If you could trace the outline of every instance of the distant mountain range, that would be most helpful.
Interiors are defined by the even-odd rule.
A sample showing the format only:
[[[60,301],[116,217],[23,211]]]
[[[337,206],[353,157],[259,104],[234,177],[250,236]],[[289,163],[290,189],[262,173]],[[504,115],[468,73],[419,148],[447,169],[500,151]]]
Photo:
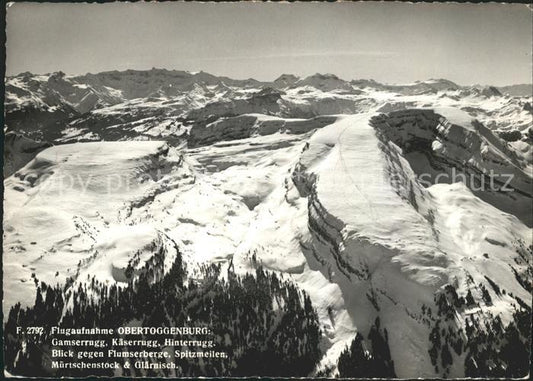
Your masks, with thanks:
[[[98,139],[117,140],[121,135],[142,134],[147,137],[160,135],[154,131],[133,131],[134,123],[139,120],[146,120],[145,127],[165,120],[176,123],[180,120],[205,119],[211,114],[232,113],[237,114],[257,112],[286,117],[311,117],[324,114],[351,113],[373,106],[377,103],[373,95],[379,93],[394,94],[398,97],[433,96],[443,97],[452,103],[467,98],[485,99],[495,97],[506,104],[501,109],[504,114],[523,113],[514,120],[512,128],[522,131],[527,127],[531,99],[525,96],[513,96],[528,89],[527,85],[519,85],[502,88],[474,86],[464,87],[444,79],[431,80],[402,85],[386,85],[370,80],[355,80],[348,82],[330,74],[316,74],[302,79],[285,73],[273,82],[260,82],[254,79],[235,80],[202,72],[195,73],[154,69],[146,71],[116,71],[80,76],[68,76],[60,72],[44,75],[25,73],[7,78],[5,103],[7,131],[21,132],[25,137],[48,141],[70,141]],[[512,126],[496,116],[486,120],[491,128],[506,130]],[[476,111],[474,106],[470,112],[477,117],[483,118],[483,107]],[[118,125],[125,125],[123,130],[117,129]]]

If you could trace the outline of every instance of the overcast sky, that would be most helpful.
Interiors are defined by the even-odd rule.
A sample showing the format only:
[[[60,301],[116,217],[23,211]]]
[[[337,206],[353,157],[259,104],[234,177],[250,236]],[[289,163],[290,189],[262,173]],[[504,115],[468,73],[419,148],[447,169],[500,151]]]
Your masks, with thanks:
[[[203,70],[213,74],[239,78],[274,79],[284,72],[303,76],[317,73],[333,73],[344,79],[371,78],[384,82],[399,83],[435,78],[446,78],[462,84],[490,84],[499,85],[532,82],[532,12],[526,5],[492,4],[303,3],[282,4],[262,3],[166,3],[56,4],[21,3],[10,5],[7,12],[7,76],[22,72],[45,73],[61,70],[71,75],[111,70],[163,68],[196,71]]]

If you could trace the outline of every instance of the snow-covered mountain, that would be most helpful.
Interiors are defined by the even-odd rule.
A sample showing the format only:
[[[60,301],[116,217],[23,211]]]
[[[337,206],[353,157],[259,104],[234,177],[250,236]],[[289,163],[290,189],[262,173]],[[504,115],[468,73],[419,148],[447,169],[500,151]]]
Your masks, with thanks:
[[[4,213],[4,314],[15,304],[32,305],[38,282],[64,287],[66,304],[75,304],[69,293],[94,281],[125,286],[130,278],[154,269],[161,278],[170,272],[177,257],[182,256],[191,279],[201,278],[201,266],[216,262],[240,275],[256,272],[257,264],[293,282],[310,297],[321,325],[320,355],[312,373],[325,376],[346,375],[345,364],[354,354],[345,351],[360,336],[374,359],[387,352],[394,375],[402,377],[520,376],[529,365],[508,352],[511,345],[529,348],[533,272],[532,257],[533,137],[531,96],[513,96],[496,87],[463,87],[442,78],[402,85],[388,85],[369,80],[346,81],[330,74],[299,78],[286,74],[267,84],[254,80],[234,80],[209,74],[154,69],[150,71],[111,72],[81,76],[23,74],[6,80],[6,151]],[[378,349],[375,332],[384,332],[386,350]]]

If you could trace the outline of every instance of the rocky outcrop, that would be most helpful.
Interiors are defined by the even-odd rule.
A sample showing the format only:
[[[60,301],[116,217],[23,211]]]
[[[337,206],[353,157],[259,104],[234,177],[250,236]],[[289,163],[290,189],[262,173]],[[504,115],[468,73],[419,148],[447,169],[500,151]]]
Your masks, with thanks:
[[[19,134],[12,132],[5,133],[4,146],[4,162],[3,173],[5,178],[10,176],[29,162],[41,151],[46,148],[51,146],[51,144],[47,142],[36,141],[25,137]]]
[[[293,134],[304,134],[332,123],[336,120],[336,117],[326,116],[321,116],[309,119],[286,119],[253,114],[245,114],[233,117],[221,118],[216,121],[206,125],[202,124],[195,124],[190,131],[188,139],[188,146],[191,148],[209,145],[218,142],[249,138],[249,137],[259,135],[265,136],[279,132]]]
[[[501,140],[483,125],[467,115],[456,116],[458,111],[410,109],[376,116],[370,121],[383,139],[393,142],[401,148],[422,182],[427,186],[436,183],[450,183],[462,181],[479,197],[506,212],[514,214],[530,226],[533,222],[527,206],[531,204],[533,196],[531,192],[532,178],[527,169],[518,159],[515,153]],[[441,114],[450,113],[451,120]]]

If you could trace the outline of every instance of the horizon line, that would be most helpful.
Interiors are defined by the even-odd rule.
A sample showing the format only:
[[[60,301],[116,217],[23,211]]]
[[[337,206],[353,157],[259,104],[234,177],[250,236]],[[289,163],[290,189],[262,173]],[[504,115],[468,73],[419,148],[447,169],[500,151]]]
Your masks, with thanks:
[[[349,82],[363,80],[372,81],[384,85],[396,86],[409,85],[435,80],[444,80],[449,81],[461,87],[485,86],[486,87],[492,86],[497,88],[513,86],[528,85],[533,86],[533,82],[525,82],[502,85],[486,84],[477,83],[471,84],[461,84],[444,77],[436,78],[419,79],[411,82],[393,82],[395,83],[378,81],[372,78],[359,78],[345,79],[334,73],[322,73],[318,72],[305,76],[300,76],[290,73],[280,73],[275,79],[266,81],[257,79],[252,77],[244,78],[235,78],[222,74],[218,75],[202,70],[196,71],[153,67],[149,69],[140,69],[130,68],[118,70],[107,70],[96,72],[89,72],[77,74],[68,73],[60,69],[56,71],[45,73],[36,73],[29,71],[24,71],[17,74],[9,75],[5,74],[4,79],[17,77],[27,73],[35,76],[42,75],[51,75],[57,73],[62,73],[69,77],[80,77],[88,75],[96,75],[105,73],[133,71],[144,72],[157,70],[173,72],[185,72],[194,75],[201,73],[209,74],[215,77],[224,77],[233,80],[241,81],[252,80],[262,83],[271,83],[284,75],[290,75],[294,76],[300,80],[308,78],[317,75],[332,75],[345,82]]]

